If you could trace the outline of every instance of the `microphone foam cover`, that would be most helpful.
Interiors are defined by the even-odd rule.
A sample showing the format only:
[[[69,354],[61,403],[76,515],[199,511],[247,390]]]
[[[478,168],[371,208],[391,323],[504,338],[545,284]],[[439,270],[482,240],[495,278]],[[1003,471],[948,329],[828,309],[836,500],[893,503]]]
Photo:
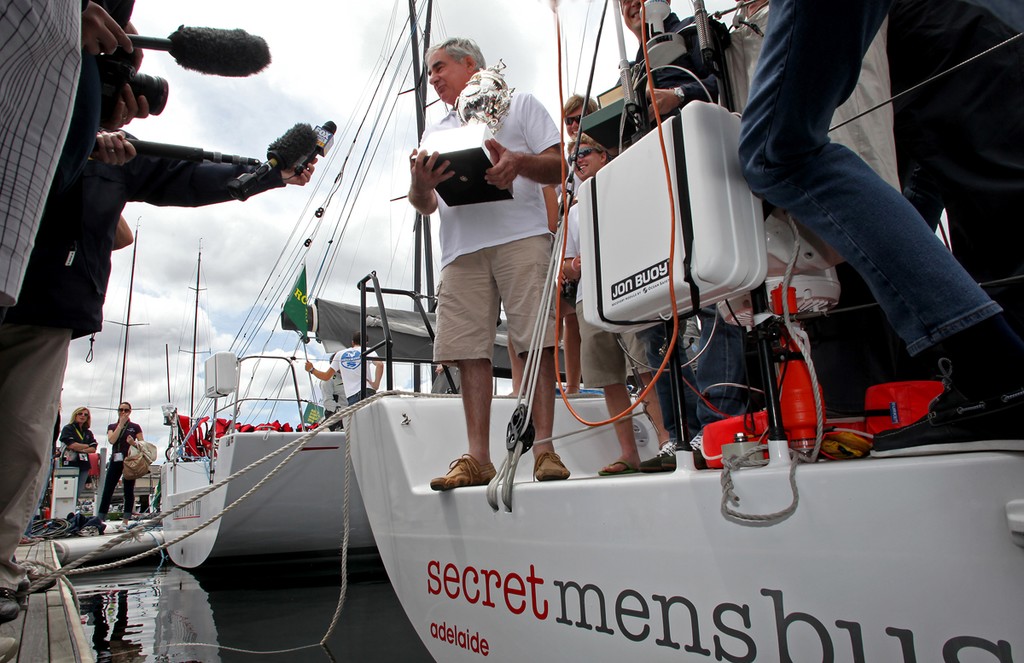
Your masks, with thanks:
[[[181,26],[168,37],[171,42],[170,53],[177,63],[184,68],[201,73],[233,77],[244,77],[260,72],[270,64],[271,59],[268,44],[260,37],[252,35],[240,29],[221,29],[189,27]]]
[[[268,146],[268,154],[272,153],[277,156],[281,168],[286,169],[295,165],[312,153],[317,147],[317,136],[315,131],[309,124],[297,123],[283,135]]]

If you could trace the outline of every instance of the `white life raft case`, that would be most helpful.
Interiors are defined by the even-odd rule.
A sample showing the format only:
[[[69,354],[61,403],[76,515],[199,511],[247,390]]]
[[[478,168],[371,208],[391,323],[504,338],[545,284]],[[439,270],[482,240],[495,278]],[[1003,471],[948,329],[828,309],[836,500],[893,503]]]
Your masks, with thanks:
[[[767,271],[766,241],[761,203],[751,192],[742,175],[738,157],[739,118],[718,105],[693,101],[662,125],[674,195],[676,230],[673,274],[677,307],[680,316],[751,290],[763,282]],[[671,317],[669,290],[670,201],[658,132],[653,130],[581,185],[578,194],[584,316],[587,321],[603,329],[618,332],[644,328]]]

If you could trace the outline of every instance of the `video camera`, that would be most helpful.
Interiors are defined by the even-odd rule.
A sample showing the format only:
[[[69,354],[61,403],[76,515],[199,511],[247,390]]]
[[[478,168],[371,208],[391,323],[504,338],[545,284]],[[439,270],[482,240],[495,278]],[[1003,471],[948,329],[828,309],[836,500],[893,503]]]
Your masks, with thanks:
[[[145,96],[149,104],[149,113],[158,116],[165,108],[169,90],[168,82],[164,78],[137,73],[132,55],[119,49],[112,54],[97,56],[101,85],[101,119],[105,120],[110,118],[120,97],[121,91],[125,84],[129,85],[135,97]]]

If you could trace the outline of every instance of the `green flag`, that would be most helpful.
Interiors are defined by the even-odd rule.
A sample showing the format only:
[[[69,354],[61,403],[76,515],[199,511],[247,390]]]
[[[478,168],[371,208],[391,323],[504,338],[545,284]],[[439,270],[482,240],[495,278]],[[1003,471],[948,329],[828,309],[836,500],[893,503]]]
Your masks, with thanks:
[[[304,266],[290,295],[284,306],[284,313],[294,323],[302,338],[302,342],[308,342],[308,333],[309,329],[307,305],[308,297],[306,285],[306,269]]]

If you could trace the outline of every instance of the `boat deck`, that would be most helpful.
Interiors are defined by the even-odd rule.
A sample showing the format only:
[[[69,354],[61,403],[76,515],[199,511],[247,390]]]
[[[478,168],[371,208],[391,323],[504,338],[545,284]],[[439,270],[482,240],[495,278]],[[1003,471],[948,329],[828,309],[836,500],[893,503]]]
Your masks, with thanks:
[[[60,662],[95,661],[93,651],[85,635],[75,597],[69,581],[61,580],[53,588],[28,596],[17,619],[0,626],[0,636],[13,637],[19,641],[19,652],[15,661],[22,663],[43,661]],[[47,541],[28,546],[19,546],[16,554],[17,560],[34,561],[54,567],[60,566],[52,542]]]

